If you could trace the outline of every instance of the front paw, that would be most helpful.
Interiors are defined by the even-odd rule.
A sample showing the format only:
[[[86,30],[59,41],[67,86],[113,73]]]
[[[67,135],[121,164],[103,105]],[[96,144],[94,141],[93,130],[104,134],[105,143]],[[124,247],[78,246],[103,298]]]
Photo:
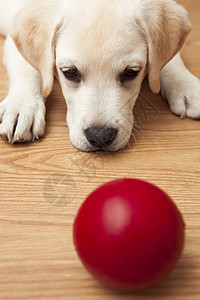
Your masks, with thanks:
[[[171,111],[182,118],[188,117],[189,118],[196,119],[200,119],[200,80],[194,76],[191,73],[186,75],[186,76],[181,78],[177,81],[172,78],[173,82],[170,83],[172,84],[166,85],[166,81],[164,86],[161,86],[161,92],[164,98],[166,98],[169,104]]]
[[[28,99],[21,101],[20,97],[15,97],[10,95],[4,100],[0,104],[0,135],[8,139],[9,143],[34,141],[44,134],[45,126],[45,107],[43,98],[39,97],[34,99]]]

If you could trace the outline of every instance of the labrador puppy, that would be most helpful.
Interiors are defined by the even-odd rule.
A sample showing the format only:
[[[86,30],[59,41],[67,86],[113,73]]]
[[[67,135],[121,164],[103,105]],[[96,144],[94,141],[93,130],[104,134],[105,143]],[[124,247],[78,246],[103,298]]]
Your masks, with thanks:
[[[45,100],[52,91],[54,76],[58,77],[67,106],[67,121],[71,141],[74,146],[83,151],[94,151],[99,150],[116,151],[125,147],[130,138],[134,122],[133,109],[140,90],[142,81],[147,74],[150,87],[153,92],[157,93],[161,90],[162,95],[166,98],[173,113],[182,117],[200,118],[200,81],[187,70],[182,61],[179,52],[191,27],[186,10],[173,0],[39,0],[0,0],[0,33],[7,37],[5,43],[4,60],[10,81],[8,96],[0,104],[0,135],[7,138],[10,143],[36,140],[45,133]]]

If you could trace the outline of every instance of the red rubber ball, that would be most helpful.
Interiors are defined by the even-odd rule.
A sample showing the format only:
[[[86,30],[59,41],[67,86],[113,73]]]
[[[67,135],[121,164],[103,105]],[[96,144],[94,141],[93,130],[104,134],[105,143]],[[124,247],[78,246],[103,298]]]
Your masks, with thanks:
[[[151,184],[140,180],[132,179],[120,179],[103,185],[90,194],[79,210],[74,225],[74,240],[77,251],[84,265],[95,277],[108,286],[122,290],[140,290],[155,285],[167,276],[175,266],[182,253],[184,242],[184,224],[182,216],[176,206],[172,201],[163,191]]]

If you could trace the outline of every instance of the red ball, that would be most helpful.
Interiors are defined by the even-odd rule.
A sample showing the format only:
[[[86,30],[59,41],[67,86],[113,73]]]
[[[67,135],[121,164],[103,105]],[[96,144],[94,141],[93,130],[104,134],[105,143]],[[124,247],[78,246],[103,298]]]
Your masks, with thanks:
[[[140,290],[155,285],[167,276],[175,266],[182,253],[184,242],[184,223],[180,212],[170,198],[160,189],[149,183],[134,179],[120,179],[103,185],[90,194],[81,207],[76,218],[74,225],[74,240],[77,251],[85,267],[99,280],[109,286],[122,290]]]

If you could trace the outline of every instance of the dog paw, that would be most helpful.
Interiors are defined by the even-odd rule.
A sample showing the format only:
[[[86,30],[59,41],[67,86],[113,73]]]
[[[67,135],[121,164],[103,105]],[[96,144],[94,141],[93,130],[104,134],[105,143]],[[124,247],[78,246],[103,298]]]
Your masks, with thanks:
[[[9,143],[22,142],[35,141],[33,140],[38,139],[44,134],[45,126],[45,106],[44,101],[42,97],[37,97],[33,99],[27,99],[22,101],[19,96],[17,100],[17,97],[13,98],[13,96],[9,96],[0,103],[0,135],[5,138],[7,138]]]
[[[164,98],[166,98],[169,104],[171,111],[175,114],[181,117],[182,119],[186,117],[194,119],[200,119],[200,80],[194,76],[190,73],[176,81],[172,77],[172,80],[174,80],[173,84],[170,84],[161,89],[161,92]]]

